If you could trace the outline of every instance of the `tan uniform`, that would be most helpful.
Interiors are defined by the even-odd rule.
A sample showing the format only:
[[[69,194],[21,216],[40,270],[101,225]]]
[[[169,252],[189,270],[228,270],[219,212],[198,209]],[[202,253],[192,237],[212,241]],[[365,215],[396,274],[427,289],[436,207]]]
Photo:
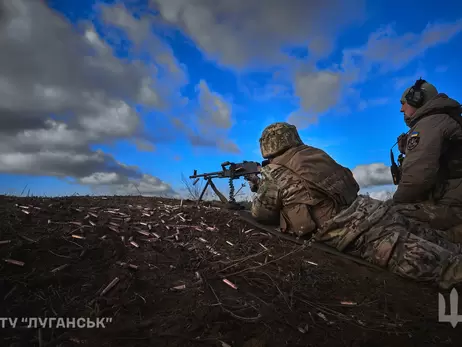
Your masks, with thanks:
[[[314,232],[318,228],[326,221],[351,204],[357,196],[359,188],[350,170],[338,164],[326,153],[319,149],[305,145],[301,145],[286,151],[273,159],[271,163],[262,168],[262,177],[256,197],[253,203],[252,210],[253,217],[262,222],[271,223],[279,223],[283,231],[289,230],[299,235],[303,235]]]
[[[252,214],[259,222],[274,224],[279,223],[283,232],[290,232],[300,235],[313,235],[317,241],[327,244],[341,251],[361,258],[391,271],[401,276],[421,281],[445,282],[451,284],[459,281],[457,269],[462,263],[461,246],[448,241],[441,232],[413,222],[397,210],[405,205],[394,205],[392,201],[382,202],[369,197],[357,196],[358,187],[349,170],[338,165],[323,152],[308,146],[303,146],[288,150],[284,154],[273,159],[272,163],[262,168],[262,177],[252,207]],[[303,170],[304,175],[296,174],[293,169]],[[313,175],[314,182],[309,180],[308,173]],[[337,195],[341,189],[345,195]],[[335,200],[330,196],[338,196]],[[343,200],[344,204],[338,202]]]
[[[364,196],[357,196],[359,188],[350,170],[339,165],[323,151],[303,144],[294,126],[286,123],[276,123],[267,127],[263,132],[260,141],[262,156],[271,160],[270,164],[262,168],[261,177],[252,207],[252,214],[259,222],[275,224],[279,223],[283,232],[290,232],[300,235],[314,235],[315,239],[339,250],[359,257],[407,278],[424,281],[435,281],[446,287],[462,281],[462,262],[461,245],[452,243],[446,239],[441,231],[429,228],[427,224],[418,222],[404,216],[404,212],[415,212],[420,209],[418,204],[396,204],[391,200],[383,202]],[[429,214],[427,208],[425,215]]]

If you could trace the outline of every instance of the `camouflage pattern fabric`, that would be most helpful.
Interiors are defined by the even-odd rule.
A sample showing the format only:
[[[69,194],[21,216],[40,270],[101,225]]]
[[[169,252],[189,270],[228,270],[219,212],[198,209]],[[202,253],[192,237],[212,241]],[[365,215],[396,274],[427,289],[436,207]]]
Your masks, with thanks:
[[[301,235],[310,232],[325,221],[329,219],[344,207],[352,203],[357,196],[360,187],[355,180],[351,171],[339,164],[325,152],[315,147],[304,145],[295,126],[282,122],[272,124],[265,128],[260,139],[260,144],[262,156],[270,159],[270,163],[266,166],[268,179],[275,181],[280,189],[283,219],[281,229],[291,229]]]
[[[403,215],[391,200],[383,202],[364,196],[359,196],[355,202],[328,222],[324,226],[314,237],[319,242],[323,242],[344,252],[361,258],[369,262],[387,269],[403,277],[418,281],[428,281],[437,282],[443,287],[462,281],[462,246],[448,240],[445,233],[414,222]]]
[[[288,149],[294,147],[304,144],[301,139],[295,126],[289,124],[284,122],[278,122],[272,124],[265,128],[259,141],[260,143],[260,147],[263,158],[269,158],[274,157],[282,153]]]
[[[397,204],[393,207],[396,212],[401,214],[411,220],[414,225],[420,228],[430,228],[440,230],[442,235],[448,240],[455,243],[462,243],[462,209],[457,206],[438,205],[428,202],[423,203],[409,204]]]
[[[422,202],[424,203],[404,204],[394,204],[392,208],[396,212],[401,214],[412,220],[414,224],[427,225],[434,229],[445,230],[449,230],[455,226],[462,225],[462,208],[457,206],[439,205],[429,202]]]
[[[280,224],[282,231],[289,231],[299,235],[315,234],[315,239],[339,250],[361,258],[374,264],[388,269],[401,276],[420,281],[435,281],[449,285],[462,281],[462,256],[461,245],[451,242],[443,232],[429,227],[419,214],[423,210],[423,217],[434,221],[431,208],[423,209],[414,204],[395,204],[399,199],[383,202],[364,196],[359,196],[353,201],[359,188],[353,178],[347,179],[351,173],[337,164],[328,155],[303,144],[295,127],[286,123],[275,123],[265,129],[260,140],[260,145],[263,157],[272,159],[271,163],[262,168],[256,196],[253,202],[251,211],[254,218],[263,224]],[[344,184],[344,190],[349,192],[343,197],[347,203],[342,206],[343,210],[338,210],[338,205],[332,197],[314,177],[334,176]],[[310,170],[314,160],[319,160],[315,170]],[[296,153],[303,153],[299,158]],[[411,212],[415,215],[406,217]],[[302,178],[300,171],[305,172]]]
[[[310,196],[301,179],[284,167],[270,164],[261,169],[261,177],[257,193],[254,199],[251,210],[253,217],[258,221],[265,224],[278,224],[283,232],[290,230],[298,235],[303,235],[315,231],[317,227],[316,222],[312,217],[308,205],[302,203],[309,200]],[[316,213],[312,216],[316,218]]]
[[[451,242],[448,238],[447,232],[430,228],[427,223],[419,222],[408,218],[402,213],[405,209],[412,210],[410,206],[394,205],[391,200],[384,202],[360,195],[354,203],[324,224],[314,236],[316,241],[324,243],[346,253],[360,258],[389,270],[400,276],[417,281],[427,281],[438,282],[443,288],[462,281],[462,245]],[[252,207],[252,215],[258,220],[266,224],[275,224],[279,223],[283,193],[274,177],[280,177],[272,171],[270,167],[265,167],[262,171],[262,179]],[[303,187],[295,186],[292,192],[303,191]],[[280,170],[279,175],[287,174]]]
[[[273,178],[271,169],[268,165],[260,169],[261,177],[258,184],[258,189],[253,201],[251,209],[252,216],[258,221],[265,224],[278,224],[280,215],[281,205],[281,201],[277,181]]]
[[[259,186],[251,208],[252,216],[261,223],[270,224],[279,224],[282,232],[290,231],[300,236],[314,232],[324,221],[329,219],[336,213],[333,202],[324,194],[320,191],[310,190],[307,183],[300,177],[286,167],[270,163],[261,169],[261,178],[259,182]]]

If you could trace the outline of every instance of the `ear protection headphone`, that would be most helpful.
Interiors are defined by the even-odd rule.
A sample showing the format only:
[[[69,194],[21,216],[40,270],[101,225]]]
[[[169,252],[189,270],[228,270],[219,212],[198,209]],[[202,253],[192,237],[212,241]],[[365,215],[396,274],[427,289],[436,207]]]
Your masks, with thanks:
[[[411,87],[407,94],[405,96],[406,102],[411,106],[417,108],[421,107],[423,105],[424,97],[424,92],[421,88],[424,83],[426,83],[426,81],[421,79],[417,80],[413,87]]]

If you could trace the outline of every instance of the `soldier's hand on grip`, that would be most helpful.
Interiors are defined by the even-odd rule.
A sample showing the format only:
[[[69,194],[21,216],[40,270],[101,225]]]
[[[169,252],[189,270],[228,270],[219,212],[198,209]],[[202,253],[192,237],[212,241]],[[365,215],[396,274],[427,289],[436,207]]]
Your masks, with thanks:
[[[258,176],[255,174],[250,174],[252,175],[247,175],[245,178],[249,183],[250,190],[253,192],[255,192],[258,190],[259,180],[260,180]]]
[[[407,141],[407,134],[402,133],[397,139],[399,152],[400,151],[403,154],[405,154],[406,147]]]

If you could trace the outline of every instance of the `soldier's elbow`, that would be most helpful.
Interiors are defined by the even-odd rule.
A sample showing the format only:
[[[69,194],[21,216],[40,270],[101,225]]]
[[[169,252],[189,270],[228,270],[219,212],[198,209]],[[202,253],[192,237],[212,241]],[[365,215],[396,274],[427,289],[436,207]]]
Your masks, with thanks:
[[[252,209],[251,214],[254,219],[258,221],[260,221],[264,219],[264,214],[260,211],[256,209]]]
[[[272,213],[268,213],[267,211],[263,211],[256,209],[252,209],[251,213],[253,218],[257,221],[263,224],[274,224],[279,222],[278,218],[279,214],[276,215]]]
[[[400,184],[397,190],[393,196],[393,202],[402,204],[405,203],[418,203],[429,199],[429,189],[424,186],[426,185],[408,185]]]

